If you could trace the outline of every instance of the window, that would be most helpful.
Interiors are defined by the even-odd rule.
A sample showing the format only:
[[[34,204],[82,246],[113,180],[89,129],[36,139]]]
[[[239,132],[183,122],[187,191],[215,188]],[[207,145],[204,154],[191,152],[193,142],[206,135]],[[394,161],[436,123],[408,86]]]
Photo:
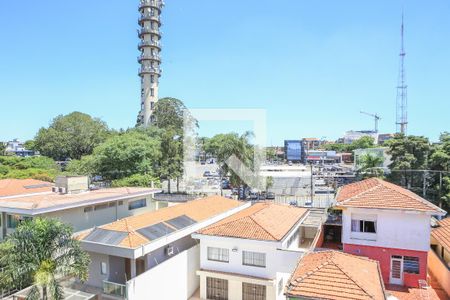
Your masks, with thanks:
[[[418,257],[414,257],[404,256],[403,259],[403,271],[406,273],[420,274],[419,263],[419,259]]]
[[[245,300],[266,300],[266,286],[254,284],[246,283],[242,283],[242,299]]]
[[[84,213],[87,213],[92,211],[94,209],[90,206],[84,208]]]
[[[132,210],[142,208],[147,206],[146,199],[139,199],[141,200],[137,200],[129,202],[129,210]]]
[[[225,262],[229,262],[229,250],[224,248],[208,247],[207,248],[207,252],[208,260],[214,261]]]
[[[375,221],[357,220],[352,219],[351,224],[351,228],[352,232],[359,232],[372,233],[376,233],[376,223]]]
[[[150,77],[150,82],[153,83],[155,82],[154,77],[156,76],[152,75]]]
[[[281,294],[283,292],[284,288],[284,282],[283,278],[281,278],[278,283],[278,294]]]
[[[96,211],[106,209],[109,207],[108,203],[104,204],[102,204],[96,205],[94,207],[94,211]]]
[[[264,267],[266,266],[266,257],[265,253],[251,252],[247,251],[243,251],[243,265],[251,266]]]
[[[105,262],[101,262],[100,271],[101,275],[107,275],[107,264]]]
[[[150,88],[150,92],[151,96],[154,96],[154,89],[152,88]]]
[[[226,280],[208,277],[206,278],[207,284],[207,299],[218,300],[228,300],[228,281]]]
[[[15,229],[20,223],[26,220],[30,220],[31,219],[30,217],[26,217],[18,215],[7,215],[7,227],[11,229]]]
[[[118,202],[118,205],[121,206],[123,205],[123,201],[122,200]]]

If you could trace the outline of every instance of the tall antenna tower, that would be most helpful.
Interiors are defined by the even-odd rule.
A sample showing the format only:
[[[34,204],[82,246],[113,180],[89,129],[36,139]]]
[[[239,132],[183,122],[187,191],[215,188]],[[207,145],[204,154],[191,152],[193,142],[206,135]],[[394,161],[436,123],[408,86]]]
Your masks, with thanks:
[[[154,120],[153,115],[154,107],[158,99],[159,78],[161,74],[160,66],[161,62],[160,54],[161,48],[161,35],[160,28],[161,24],[160,15],[165,3],[161,0],[140,0],[139,8],[140,16],[138,22],[140,26],[138,33],[141,40],[138,46],[140,53],[138,57],[138,61],[141,65],[139,69],[139,75],[141,79],[141,108],[137,120],[137,124],[147,126],[152,124]]]
[[[396,108],[396,124],[398,133],[407,134],[408,117],[407,112],[407,91],[406,78],[405,67],[404,63],[406,54],[404,44],[404,17],[402,12],[401,37],[401,50],[399,55],[400,59],[399,72],[397,89]]]

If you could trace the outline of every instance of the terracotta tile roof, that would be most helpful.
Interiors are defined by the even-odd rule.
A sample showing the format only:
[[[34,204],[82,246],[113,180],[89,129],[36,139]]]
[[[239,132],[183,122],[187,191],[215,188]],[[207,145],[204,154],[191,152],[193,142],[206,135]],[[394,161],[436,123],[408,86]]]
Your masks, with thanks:
[[[409,288],[401,286],[393,285],[387,285],[386,288],[387,293],[393,296],[399,300],[447,300],[448,298],[443,290],[438,290],[430,287],[426,289],[416,288]]]
[[[2,179],[0,182],[0,197],[6,197],[13,196],[30,194],[47,192],[51,192],[53,183],[32,179]]]
[[[286,295],[295,298],[327,299],[340,300],[348,299],[357,300],[362,300],[369,299],[380,300],[385,299],[384,287],[378,263],[372,260],[336,251],[326,251],[320,252],[310,253],[300,259],[298,264],[290,279],[286,289]]]
[[[279,241],[291,230],[294,225],[298,223],[303,216],[307,213],[307,209],[284,205],[269,203],[258,203],[237,213],[198,232],[200,234],[260,240]]]
[[[436,206],[412,192],[408,190],[396,185],[377,178],[372,178],[350,184],[342,187],[339,191],[336,199],[338,206],[347,207],[373,208],[388,209],[397,209],[406,210],[425,211],[440,214],[445,214],[445,211]]]
[[[431,233],[432,236],[448,251],[450,251],[450,217],[448,217],[438,222],[439,227],[434,228]]]
[[[131,187],[132,188],[110,188],[97,190],[76,194],[61,194],[49,192],[32,195],[25,195],[17,197],[0,198],[0,208],[20,209],[25,210],[56,209],[67,207],[65,206],[87,205],[91,202],[112,201],[121,198],[129,198],[134,195],[139,196],[149,195],[157,191],[156,189]]]
[[[174,218],[179,217],[184,215],[192,219],[197,222],[201,222],[232,209],[245,204],[239,201],[217,196],[211,196],[172,206],[134,216],[132,216],[116,221],[99,227],[99,228],[109,230],[120,232],[126,232],[129,234],[117,245],[124,247],[134,249],[151,242],[151,240],[137,232],[137,230],[162,222],[176,232],[176,228],[165,222]],[[93,229],[79,235],[77,238],[81,240],[85,239]]]

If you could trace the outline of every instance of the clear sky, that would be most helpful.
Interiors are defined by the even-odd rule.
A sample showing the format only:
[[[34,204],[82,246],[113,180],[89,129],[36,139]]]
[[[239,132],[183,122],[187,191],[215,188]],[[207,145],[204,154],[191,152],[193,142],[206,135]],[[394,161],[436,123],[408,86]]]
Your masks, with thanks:
[[[310,137],[333,139],[340,137],[346,130],[372,129],[374,120],[358,112],[363,110],[381,115],[380,132],[395,132],[395,108],[401,12],[404,7],[406,26],[406,67],[409,90],[409,133],[428,136],[435,141],[443,130],[450,131],[449,113],[450,109],[450,0],[377,1],[345,0],[312,1],[300,0],[167,0],[163,14],[163,75],[160,82],[160,97],[169,96],[180,98],[191,108],[267,108],[269,144],[281,144],[283,140]],[[78,110],[101,118],[112,128],[126,128],[134,125],[140,104],[139,91],[137,36],[138,0],[57,0],[0,1],[0,140],[32,138],[40,127],[46,126],[54,116]],[[213,128],[207,125],[202,132],[210,135]],[[249,129],[235,124],[225,129]]]

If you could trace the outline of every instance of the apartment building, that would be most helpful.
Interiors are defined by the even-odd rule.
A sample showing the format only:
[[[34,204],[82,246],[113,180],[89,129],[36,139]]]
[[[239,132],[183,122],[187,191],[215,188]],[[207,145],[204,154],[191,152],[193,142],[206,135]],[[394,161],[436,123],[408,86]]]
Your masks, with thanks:
[[[199,280],[196,274],[200,264],[200,260],[198,242],[192,238],[191,234],[240,211],[250,206],[249,202],[242,202],[218,196],[212,196],[172,206],[135,216],[128,217],[115,222],[87,230],[79,234],[77,238],[81,241],[82,247],[90,254],[91,260],[88,280],[85,285],[79,286],[75,282],[73,288],[96,291],[100,294],[131,300],[149,299],[186,300],[199,288]]]
[[[258,203],[227,218],[193,234],[193,237],[200,241],[200,267],[197,273],[200,278],[200,290],[199,295],[201,299],[265,300],[278,299],[285,299],[284,288],[299,258],[307,252],[314,248],[320,234],[319,226],[308,223],[309,210],[291,206],[268,203]]]
[[[351,299],[383,300],[387,299],[382,277],[378,262],[373,260],[336,251],[325,251],[321,252],[310,252],[300,259],[286,287],[285,293],[288,299],[293,300],[340,299],[340,300]]]
[[[153,195],[161,190],[148,188],[111,188],[95,190],[89,190],[88,177],[59,177],[55,184],[31,179],[10,179],[0,180],[0,240],[5,238],[7,234],[12,233],[22,220],[39,216],[43,217],[56,218],[73,226],[75,231],[80,231],[95,226],[102,225],[132,215],[136,215],[148,211],[152,211],[167,206],[166,203],[153,201]]]
[[[379,261],[383,278],[385,284],[403,285],[409,287],[418,287],[421,280],[427,280],[427,259],[430,246],[430,223],[432,215],[444,216],[446,212],[412,192],[400,187],[377,178],[372,178],[344,186],[337,192],[337,209],[342,209],[342,240],[344,252],[367,257]]]

